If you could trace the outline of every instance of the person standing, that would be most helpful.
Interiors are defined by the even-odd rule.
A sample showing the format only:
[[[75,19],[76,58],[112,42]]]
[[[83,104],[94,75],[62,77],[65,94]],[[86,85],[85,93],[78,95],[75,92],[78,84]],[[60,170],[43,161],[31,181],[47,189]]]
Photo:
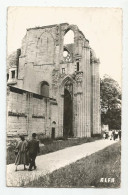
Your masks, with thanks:
[[[17,166],[23,164],[24,166],[24,170],[26,170],[26,167],[25,166],[29,164],[29,162],[27,152],[27,148],[28,144],[23,135],[21,135],[20,138],[21,139],[18,143],[16,147],[17,154],[16,157],[15,163],[16,167],[15,171],[17,171]]]
[[[121,141],[121,131],[120,129],[118,135],[119,133],[119,138]]]
[[[105,131],[103,134],[103,139],[105,139],[106,135]]]
[[[118,132],[119,131],[115,130],[115,140],[119,139],[118,138]]]
[[[109,139],[112,140],[112,131],[109,131]]]
[[[32,171],[33,166],[35,170],[37,168],[35,162],[36,157],[37,155],[40,151],[39,146],[39,142],[36,138],[37,134],[36,136],[36,133],[33,133],[32,136],[32,141],[31,139],[28,143],[29,158],[29,164],[30,162],[29,167],[29,169],[27,170]]]
[[[115,139],[115,130],[112,130],[112,135],[114,141]]]

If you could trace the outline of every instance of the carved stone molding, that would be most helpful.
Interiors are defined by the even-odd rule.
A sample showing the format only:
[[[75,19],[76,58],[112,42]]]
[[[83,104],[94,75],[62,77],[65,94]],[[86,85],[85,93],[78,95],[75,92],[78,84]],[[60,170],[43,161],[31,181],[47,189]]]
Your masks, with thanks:
[[[90,49],[90,63],[94,63],[99,64],[100,62],[100,61],[97,57],[96,59],[96,55],[93,49]]]
[[[91,63],[98,64],[100,63],[100,60],[97,58],[91,58],[90,61]]]
[[[90,48],[89,43],[88,39],[87,41],[86,39],[84,43],[84,48]]]
[[[52,82],[55,86],[58,82],[58,81],[60,74],[58,69],[54,69],[52,73]]]
[[[26,118],[27,117],[26,113],[22,113],[16,112],[8,111],[8,116],[12,116],[21,117],[25,117]]]
[[[77,83],[82,82],[83,78],[83,72],[82,71],[78,71],[77,73],[76,71],[76,75],[75,79]]]
[[[38,118],[41,119],[39,118],[45,119],[45,116],[41,115],[34,115],[33,113],[32,118]]]
[[[60,77],[61,79],[65,77],[66,75],[67,74],[63,73],[59,75],[59,79]]]
[[[82,56],[78,54],[77,53],[74,57],[75,60],[81,61]]]
[[[71,80],[70,79],[68,80],[67,81],[64,86],[64,89],[67,89],[71,95],[72,97],[73,88],[73,84]]]
[[[57,25],[56,28],[56,46],[60,45],[59,44],[59,38],[60,32],[59,34],[60,29],[59,31],[59,25]]]

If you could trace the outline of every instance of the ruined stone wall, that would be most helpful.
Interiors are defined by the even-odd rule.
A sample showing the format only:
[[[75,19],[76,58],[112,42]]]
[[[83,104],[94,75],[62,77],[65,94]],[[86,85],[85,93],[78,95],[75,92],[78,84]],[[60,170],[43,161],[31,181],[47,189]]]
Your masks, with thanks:
[[[7,135],[10,136],[19,134],[23,134],[22,133],[26,135],[28,134],[27,123],[28,123],[27,118],[27,108],[26,95],[21,93],[15,93],[11,91],[10,92],[10,88],[8,88],[7,97]]]
[[[52,123],[54,121],[56,121],[56,136],[60,136],[58,132],[58,121],[56,120],[57,116],[53,114],[57,108],[57,104],[55,100],[53,99],[48,99],[38,95],[39,94],[35,94],[22,90],[17,89],[19,88],[10,87],[8,88],[7,101],[7,135],[10,136],[15,136],[23,134],[28,136],[30,137],[33,132],[36,132],[37,134],[41,134],[45,137],[51,137],[51,133]]]
[[[51,86],[52,78],[52,72],[57,66],[59,69],[58,65],[60,61],[60,54],[62,46],[60,39],[61,31],[62,26],[54,25],[52,26],[47,26],[43,28],[40,28],[28,29],[26,34],[22,42],[21,53],[19,60],[19,74],[17,83],[17,87],[36,93],[40,93],[39,86],[42,81],[47,81]],[[34,79],[34,84],[33,81],[33,77]],[[51,88],[50,91],[52,90]]]

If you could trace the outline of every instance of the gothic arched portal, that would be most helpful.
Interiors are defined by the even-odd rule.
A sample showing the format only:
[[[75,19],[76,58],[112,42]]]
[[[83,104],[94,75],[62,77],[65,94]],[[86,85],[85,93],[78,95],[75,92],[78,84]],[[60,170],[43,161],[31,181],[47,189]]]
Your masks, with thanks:
[[[63,136],[66,137],[72,137],[73,135],[73,98],[72,100],[73,96],[73,85],[69,79],[65,84],[64,89],[64,107],[63,111],[64,109],[63,122]]]

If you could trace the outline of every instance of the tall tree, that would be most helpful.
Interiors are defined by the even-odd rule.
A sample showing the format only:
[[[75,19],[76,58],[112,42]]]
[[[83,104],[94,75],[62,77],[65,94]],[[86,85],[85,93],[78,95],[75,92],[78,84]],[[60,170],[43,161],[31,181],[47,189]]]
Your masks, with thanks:
[[[108,124],[110,129],[121,129],[121,89],[118,83],[113,79],[109,76],[108,75],[104,75],[103,79],[101,79],[100,84],[100,89],[101,107],[101,124],[105,124],[106,125]]]

